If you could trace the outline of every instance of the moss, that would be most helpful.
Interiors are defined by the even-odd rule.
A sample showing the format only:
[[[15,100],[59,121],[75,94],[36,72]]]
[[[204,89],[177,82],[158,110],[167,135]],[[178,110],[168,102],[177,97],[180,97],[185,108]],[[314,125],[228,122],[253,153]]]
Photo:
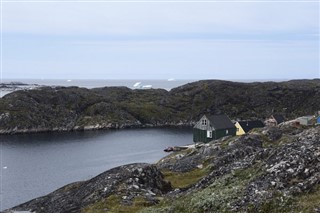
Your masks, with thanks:
[[[230,204],[237,201],[243,196],[244,189],[250,181],[257,177],[261,173],[259,169],[259,165],[255,165],[257,166],[247,169],[241,169],[237,170],[230,174],[225,175],[221,177],[216,180],[210,185],[204,189],[186,195],[176,199],[174,201],[166,199],[162,201],[159,205],[147,208],[142,211],[143,213],[164,212],[182,212],[186,213],[209,212],[231,212]]]
[[[315,189],[315,190],[309,192],[296,197],[295,199],[296,207],[297,211],[304,212],[311,212],[315,211],[316,208],[320,209],[320,186],[318,185]]]
[[[131,205],[126,205],[121,203],[121,199],[120,197],[115,195],[111,195],[105,199],[99,201],[95,203],[90,205],[82,210],[81,213],[100,213],[104,212],[113,213],[130,213],[137,212],[146,207],[150,206],[150,203],[143,198],[141,197],[137,197],[133,200]]]
[[[279,146],[287,144],[292,142],[292,138],[290,136],[286,135],[284,135],[279,139],[275,141],[273,141],[269,140],[267,136],[263,135],[261,135],[261,136],[263,140],[263,147],[266,148],[270,148],[279,147]]]
[[[294,201],[292,197],[290,196],[286,196],[283,194],[279,192],[274,192],[273,195],[273,197],[265,202],[259,205],[255,206],[255,204],[251,204],[247,207],[245,212],[252,213],[258,213],[256,212],[263,213],[277,213],[281,212],[282,213],[286,213],[293,212],[292,210],[294,206]]]
[[[209,167],[206,167],[202,169],[195,169],[189,172],[181,173],[183,172],[174,172],[167,170],[163,170],[162,172],[164,176],[165,179],[171,182],[172,186],[175,188],[185,188],[190,186],[193,184],[197,183],[198,181],[209,173]]]
[[[260,213],[276,213],[280,212],[284,213],[301,212],[315,212],[315,209],[320,208],[320,202],[319,204],[320,196],[320,188],[318,185],[313,191],[305,193],[302,194],[294,197],[290,196],[284,196],[282,193],[278,192],[274,192],[273,198],[262,204],[258,206],[254,206],[253,204],[246,209],[246,212],[251,213],[259,212]]]

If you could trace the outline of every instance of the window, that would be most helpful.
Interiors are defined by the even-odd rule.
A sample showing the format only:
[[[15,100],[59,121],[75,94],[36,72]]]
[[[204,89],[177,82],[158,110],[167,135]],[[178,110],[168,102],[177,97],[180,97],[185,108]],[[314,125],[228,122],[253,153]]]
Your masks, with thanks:
[[[207,131],[207,138],[212,138],[212,131]]]
[[[237,132],[239,132],[239,128],[237,128]]]
[[[227,129],[226,132],[227,135],[229,133]]]
[[[207,124],[207,120],[205,119],[202,120],[202,125],[206,126]]]

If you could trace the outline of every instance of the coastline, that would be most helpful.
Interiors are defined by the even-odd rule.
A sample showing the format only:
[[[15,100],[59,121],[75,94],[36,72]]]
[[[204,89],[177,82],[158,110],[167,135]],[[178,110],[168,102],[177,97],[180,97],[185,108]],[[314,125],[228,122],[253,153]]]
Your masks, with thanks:
[[[319,165],[318,154],[320,134],[319,126],[306,128],[296,127],[286,124],[278,127],[267,127],[242,136],[223,138],[219,140],[173,153],[161,159],[155,164],[136,163],[116,167],[104,172],[89,180],[72,183],[62,187],[45,196],[34,199],[2,212],[9,213],[16,211],[44,212],[48,213],[79,212],[87,213],[104,211],[107,209],[111,212],[158,212],[182,210],[186,212],[217,210],[233,212],[245,211],[254,212],[267,208],[268,212],[282,212],[294,209],[298,212],[302,211],[317,212],[320,208],[317,201],[320,194],[319,187]],[[297,177],[301,177],[298,181],[294,181]]]
[[[20,90],[7,95],[0,99],[0,134],[31,133],[57,131],[80,131],[106,129],[138,128],[172,126],[191,126],[205,113],[213,114],[226,113],[232,120],[247,119],[264,119],[275,113],[282,114],[289,119],[318,112],[317,101],[320,97],[320,79],[313,80],[294,80],[285,82],[243,83],[214,80],[207,80],[189,83],[167,91],[162,89],[134,90],[124,87],[106,87],[89,89],[77,87],[41,87],[30,90]]]

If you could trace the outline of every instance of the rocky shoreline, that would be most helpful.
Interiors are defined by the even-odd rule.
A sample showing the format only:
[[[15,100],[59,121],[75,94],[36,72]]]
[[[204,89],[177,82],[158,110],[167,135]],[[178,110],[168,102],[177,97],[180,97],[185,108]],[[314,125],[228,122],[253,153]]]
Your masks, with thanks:
[[[56,213],[79,212],[83,213],[100,212],[219,212],[320,212],[319,202],[320,198],[320,126],[305,127],[301,126],[292,126],[289,122],[276,127],[266,127],[260,130],[256,129],[245,135],[225,138],[174,153],[162,159],[157,164],[132,164],[114,168],[88,180],[67,185],[45,196],[38,198],[4,211],[5,213],[17,211]],[[192,126],[199,116],[206,113],[213,114],[223,112],[233,119],[263,119],[274,113],[282,113],[288,119],[304,115],[313,114],[319,110],[320,88],[320,79],[298,80],[285,82],[245,83],[212,80],[192,83],[168,91],[159,89],[141,90],[133,90],[123,87],[110,87],[91,89],[72,87],[43,87],[32,90],[21,90],[9,94],[0,99],[0,134],[7,134],[55,131],[81,131],[95,129],[137,128],[148,127],[175,126]]]
[[[222,139],[170,154],[155,164],[133,164],[117,167],[88,180],[67,185],[43,197],[38,198],[4,211],[6,213],[17,211],[42,212],[50,213],[75,212],[89,213],[96,212],[234,212],[320,212],[320,141],[320,126],[308,127],[295,127],[285,124],[278,127],[266,127],[262,129],[254,129],[248,134],[241,136],[227,137]]]
[[[41,87],[31,90],[22,90],[13,92],[0,99],[0,134],[32,133],[54,131],[77,131],[103,129],[134,128],[171,126],[191,126],[204,114],[226,113],[232,119],[264,119],[274,113],[280,113],[289,119],[304,115],[313,114],[319,110],[318,103],[320,96],[320,79],[312,80],[296,80],[284,82],[244,83],[214,80],[200,81],[181,86],[168,91],[162,89],[134,90],[124,87],[110,87],[90,89],[74,87]]]

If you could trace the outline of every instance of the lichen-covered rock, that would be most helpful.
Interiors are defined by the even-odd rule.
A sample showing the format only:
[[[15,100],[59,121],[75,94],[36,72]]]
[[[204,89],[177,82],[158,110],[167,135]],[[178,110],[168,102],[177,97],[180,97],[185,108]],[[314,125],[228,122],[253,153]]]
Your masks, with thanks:
[[[182,200],[176,203],[171,203],[166,211],[171,212],[175,212],[177,208],[186,212],[302,212],[316,212],[320,207],[320,203],[308,199],[307,194],[315,192],[313,200],[320,200],[320,126],[311,128],[302,130],[297,133],[296,128],[286,129],[281,137],[277,137],[278,143],[271,142],[272,146],[264,147],[264,143],[270,144],[270,139],[266,139],[264,134],[254,133],[230,139],[227,145],[218,142],[214,144],[210,144],[206,147],[192,152],[196,156],[201,149],[203,153],[210,153],[209,156],[203,157],[210,171],[198,181],[186,189],[173,191],[166,195],[172,198]],[[190,154],[184,157],[184,164],[187,168],[187,159],[194,159],[194,155]],[[167,164],[167,168],[175,168],[176,163],[181,168],[181,162],[172,162],[171,167]],[[210,148],[217,151],[205,152],[204,151]],[[303,202],[310,203],[303,206]]]
[[[282,134],[281,128],[280,130],[278,127],[265,127],[263,131],[262,130],[262,134],[266,136],[269,140],[274,141],[275,141],[281,138]]]
[[[281,137],[272,142],[264,133],[254,132],[241,136],[237,136],[220,140],[171,154],[162,159],[156,165],[144,164],[132,164],[112,169],[90,180],[68,185],[46,196],[38,198],[13,208],[13,210],[26,210],[40,212],[95,212],[100,204],[103,212],[108,210],[103,205],[116,197],[119,205],[135,207],[135,202],[143,198],[143,206],[139,205],[139,210],[148,206],[154,206],[143,210],[143,212],[253,212],[318,212],[320,208],[320,125],[297,131],[295,127],[284,129],[280,127]],[[164,201],[159,203],[158,196]],[[169,185],[168,180],[173,183]]]
[[[22,211],[28,211],[40,213],[63,213],[80,212],[84,207],[104,199],[111,195],[118,195],[125,198],[125,202],[129,202],[137,196],[144,197],[153,204],[157,202],[156,196],[159,196],[171,190],[171,185],[163,179],[163,175],[161,173],[154,165],[146,164],[132,164],[128,165],[117,167],[103,173],[87,181],[74,183],[61,188],[47,195],[30,201],[3,212]]]

